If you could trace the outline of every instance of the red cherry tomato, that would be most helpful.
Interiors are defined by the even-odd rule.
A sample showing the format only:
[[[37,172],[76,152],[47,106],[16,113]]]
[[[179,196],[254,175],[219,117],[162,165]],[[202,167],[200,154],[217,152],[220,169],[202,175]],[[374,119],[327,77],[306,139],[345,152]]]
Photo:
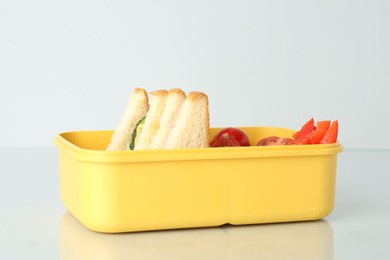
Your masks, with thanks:
[[[213,140],[210,144],[210,147],[234,147],[241,146],[241,144],[236,140],[232,138],[227,138],[229,139],[217,139]]]
[[[232,139],[237,140],[241,147],[242,146],[250,146],[250,144],[248,136],[240,129],[232,127],[228,127],[221,130],[215,135],[213,141],[219,140],[221,139],[223,140]]]
[[[284,138],[273,136],[269,137],[267,137],[260,140],[257,144],[257,146],[266,146],[283,145],[289,145],[293,144],[293,140],[289,138]]]

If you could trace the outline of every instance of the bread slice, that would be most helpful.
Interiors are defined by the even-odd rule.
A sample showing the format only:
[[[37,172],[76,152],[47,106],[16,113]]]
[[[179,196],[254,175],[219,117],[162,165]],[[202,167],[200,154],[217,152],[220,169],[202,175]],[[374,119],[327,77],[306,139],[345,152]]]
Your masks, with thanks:
[[[201,92],[190,92],[178,111],[172,126],[164,142],[163,149],[172,149],[195,148],[200,148],[209,147],[209,116],[208,99],[207,95]]]
[[[148,149],[162,149],[166,138],[170,130],[174,120],[177,111],[182,103],[186,98],[186,94],[180,89],[177,88],[169,90],[167,97],[166,104],[164,110],[161,117],[160,126],[158,130],[153,138],[151,143]]]
[[[106,148],[107,151],[123,151],[130,150],[129,147],[131,140],[133,132],[137,124],[146,114],[149,108],[147,92],[142,88],[136,88],[130,96],[129,100],[121,120],[120,123],[113,133],[110,144]]]
[[[161,118],[166,104],[168,92],[167,90],[159,90],[149,93],[151,97],[149,111],[147,112],[145,122],[140,133],[136,143],[135,144],[134,150],[143,150],[148,149],[151,143],[153,138],[159,129],[160,125]]]

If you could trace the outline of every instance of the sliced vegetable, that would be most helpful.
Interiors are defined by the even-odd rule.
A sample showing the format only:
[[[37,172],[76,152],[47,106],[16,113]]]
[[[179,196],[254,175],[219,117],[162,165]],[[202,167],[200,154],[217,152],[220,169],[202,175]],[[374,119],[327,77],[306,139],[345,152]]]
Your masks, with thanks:
[[[331,125],[326,132],[324,136],[321,140],[320,143],[323,144],[328,144],[337,142],[338,132],[338,120],[334,120]]]
[[[323,138],[330,126],[331,122],[332,121],[327,120],[325,121],[319,121],[318,120],[316,129],[313,133],[311,139],[311,143],[314,144],[319,144],[320,142]]]
[[[328,120],[320,121],[317,122],[317,125],[314,124],[314,119],[312,118],[302,126],[300,131],[293,134],[293,144],[301,145],[304,144],[326,144],[333,143],[337,142],[338,128],[338,121],[336,120],[332,122]]]
[[[294,142],[294,144],[310,144],[311,142],[311,137],[313,130],[317,129],[316,128],[314,124],[314,119],[312,118],[304,124],[299,131],[293,134]]]
[[[293,144],[293,139],[289,138],[283,138],[275,136],[270,136],[272,137],[267,137],[260,140],[257,144],[257,146],[266,146],[283,145],[289,145]]]
[[[307,136],[302,136],[298,139],[293,140],[293,144],[298,145],[312,144],[311,141],[312,132],[306,135]]]

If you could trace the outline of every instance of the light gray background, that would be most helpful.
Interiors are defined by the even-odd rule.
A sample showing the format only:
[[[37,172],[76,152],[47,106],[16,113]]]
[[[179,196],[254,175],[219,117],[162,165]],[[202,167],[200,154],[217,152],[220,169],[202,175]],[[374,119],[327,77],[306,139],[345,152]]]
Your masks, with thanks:
[[[179,87],[186,91],[199,90],[208,93],[212,126],[277,126],[297,128],[311,117],[317,119],[338,119],[340,123],[339,139],[346,149],[390,149],[389,101],[390,91],[390,0],[344,0],[206,1],[48,1],[22,1],[0,0],[0,146],[53,146],[52,140],[60,131],[116,128],[131,91],[137,86],[150,90]]]

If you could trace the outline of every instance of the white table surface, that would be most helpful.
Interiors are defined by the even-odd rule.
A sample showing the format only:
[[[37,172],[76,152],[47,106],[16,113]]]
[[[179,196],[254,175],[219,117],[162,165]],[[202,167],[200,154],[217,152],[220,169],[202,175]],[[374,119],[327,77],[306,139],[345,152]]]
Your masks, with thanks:
[[[323,220],[307,222],[207,228],[116,234],[103,234],[90,231],[77,222],[62,204],[59,198],[57,162],[57,153],[55,148],[0,148],[0,171],[1,175],[0,188],[0,259],[161,259],[349,259],[390,259],[390,188],[390,151],[343,151],[338,158],[338,163],[335,208],[332,213]]]

